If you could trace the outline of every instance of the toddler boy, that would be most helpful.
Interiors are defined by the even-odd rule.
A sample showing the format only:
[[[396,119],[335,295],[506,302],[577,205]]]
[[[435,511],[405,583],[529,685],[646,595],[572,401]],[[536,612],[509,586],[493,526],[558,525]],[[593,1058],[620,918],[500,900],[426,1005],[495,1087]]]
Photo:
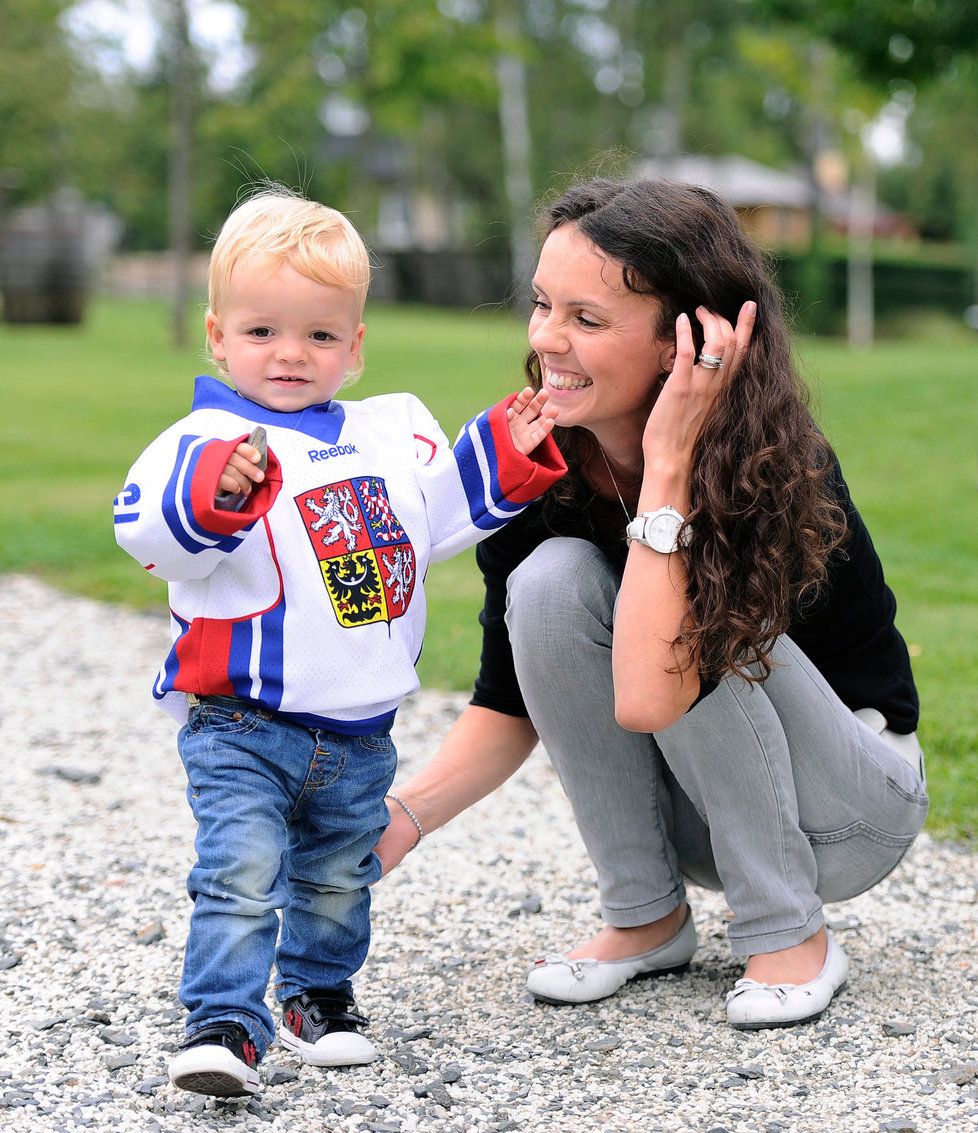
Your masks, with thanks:
[[[353,1000],[351,978],[364,963],[369,943],[369,887],[381,874],[374,847],[388,820],[385,799],[397,761],[389,732],[398,705],[414,688],[425,623],[424,576],[429,566],[482,539],[522,510],[566,470],[549,433],[553,424],[545,396],[526,390],[471,420],[452,448],[431,413],[410,393],[343,402],[334,399],[341,386],[362,371],[363,311],[370,275],[368,251],[350,222],[335,210],[277,189],[253,197],[233,210],[217,239],[210,263],[206,332],[212,357],[233,388],[209,376],[197,378],[192,411],[150,444],[131,470],[114,509],[118,542],[152,574],[168,581],[174,643],[154,683],[154,696],[182,722],[178,743],[197,829],[195,863],[187,881],[193,907],[179,992],[188,1013],[185,1043],[170,1064],[170,1081],[184,1089],[225,1097],[258,1091],[258,1065],[275,1033],[264,997],[273,960],[279,969],[275,992],[284,1012],[280,1040],[313,1066],[365,1064],[377,1056]]]

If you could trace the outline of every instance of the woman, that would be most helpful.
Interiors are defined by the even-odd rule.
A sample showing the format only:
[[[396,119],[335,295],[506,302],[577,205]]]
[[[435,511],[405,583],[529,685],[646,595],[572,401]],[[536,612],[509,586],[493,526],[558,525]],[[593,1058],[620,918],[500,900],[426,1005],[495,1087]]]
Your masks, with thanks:
[[[847,980],[847,958],[823,927],[822,902],[850,898],[877,883],[896,866],[926,819],[927,801],[916,729],[918,705],[905,644],[894,626],[894,600],[830,447],[813,422],[792,363],[778,296],[729,208],[705,189],[659,181],[596,181],[574,187],[550,208],[534,286],[527,367],[533,386],[547,388],[569,474],[532,509],[478,548],[486,589],[482,666],[472,699],[430,764],[398,790],[378,852],[388,870],[422,837],[495,788],[518,768],[540,737],[558,772],[597,874],[604,926],[593,939],[533,965],[527,987],[539,1000],[582,1003],[612,994],[633,977],[683,969],[695,954],[696,934],[682,879],[723,890],[733,916],[728,932],[732,953],[746,960],[746,972],[727,996],[727,1019],[737,1028],[783,1027],[817,1017]]]

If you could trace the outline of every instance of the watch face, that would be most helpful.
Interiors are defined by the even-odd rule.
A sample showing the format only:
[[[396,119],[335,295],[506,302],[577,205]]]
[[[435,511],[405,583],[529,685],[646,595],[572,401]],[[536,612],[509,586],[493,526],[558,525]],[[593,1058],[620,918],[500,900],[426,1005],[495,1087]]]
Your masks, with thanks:
[[[679,549],[679,533],[685,521],[678,511],[670,506],[666,506],[654,512],[641,514],[631,521],[626,528],[626,534],[629,540],[636,540],[658,552],[668,554]]]
[[[675,516],[667,514],[657,514],[648,521],[646,527],[646,533],[649,544],[656,550],[666,554],[676,549],[676,538],[682,522]]]

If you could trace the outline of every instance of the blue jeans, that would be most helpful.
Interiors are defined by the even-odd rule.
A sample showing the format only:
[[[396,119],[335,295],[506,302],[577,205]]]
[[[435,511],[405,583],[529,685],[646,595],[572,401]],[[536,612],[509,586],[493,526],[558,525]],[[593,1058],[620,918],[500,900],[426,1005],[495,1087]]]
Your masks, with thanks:
[[[380,877],[380,863],[373,850],[389,819],[384,797],[396,770],[396,752],[389,734],[346,736],[294,724],[232,698],[208,697],[193,706],[177,742],[188,778],[187,797],[197,823],[196,862],[187,880],[193,906],[179,997],[188,1011],[187,1034],[216,1019],[243,1023],[262,1056],[274,1037],[274,1023],[264,1001],[272,964],[277,961],[279,977],[275,990],[279,1003],[310,988],[351,989],[350,977],[363,965],[369,946],[370,885]]]

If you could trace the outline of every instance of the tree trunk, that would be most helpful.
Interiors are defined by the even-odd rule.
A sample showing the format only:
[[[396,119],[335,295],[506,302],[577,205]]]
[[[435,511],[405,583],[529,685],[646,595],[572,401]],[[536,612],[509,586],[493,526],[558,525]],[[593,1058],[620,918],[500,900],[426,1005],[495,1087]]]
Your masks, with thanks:
[[[876,176],[871,163],[867,160],[864,169],[857,173],[850,195],[848,227],[847,302],[848,324],[848,340],[850,347],[865,348],[872,347],[874,336],[873,241],[876,206]]]
[[[520,37],[519,16],[513,0],[497,0],[495,7],[495,26],[499,46],[496,61],[496,71],[499,94],[498,108],[501,131],[505,186],[510,218],[510,257],[512,278],[512,297],[515,301],[525,293],[535,265],[535,249],[532,231],[533,190],[531,168],[531,144],[525,62],[512,50]]]
[[[173,268],[173,290],[171,300],[171,334],[174,345],[182,348],[188,344],[187,315],[190,298],[190,258],[192,242],[192,175],[191,158],[194,135],[193,52],[189,31],[189,22],[186,0],[168,0],[170,68],[170,127],[168,171],[168,230],[170,257]]]

